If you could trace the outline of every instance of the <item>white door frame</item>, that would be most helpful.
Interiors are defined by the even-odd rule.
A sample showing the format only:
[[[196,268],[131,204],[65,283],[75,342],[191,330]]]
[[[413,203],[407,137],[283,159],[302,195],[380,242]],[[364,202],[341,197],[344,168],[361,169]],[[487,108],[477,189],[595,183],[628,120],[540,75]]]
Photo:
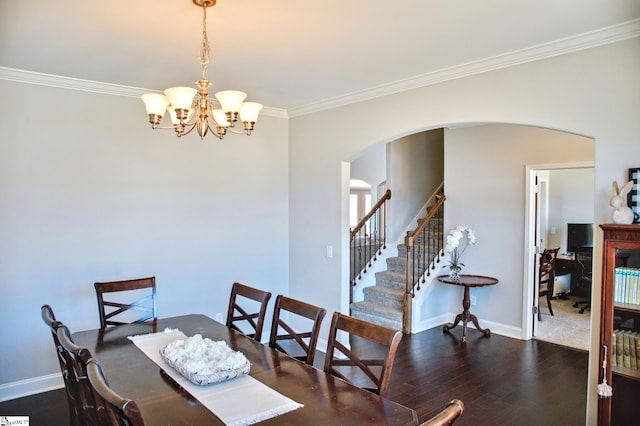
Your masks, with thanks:
[[[523,340],[530,340],[533,336],[534,316],[532,312],[532,308],[536,302],[533,295],[535,258],[535,219],[536,215],[535,208],[535,174],[542,170],[567,169],[590,168],[594,168],[594,161],[588,162],[566,163],[535,165],[525,165],[525,215],[524,240],[523,279],[522,326],[521,331]]]

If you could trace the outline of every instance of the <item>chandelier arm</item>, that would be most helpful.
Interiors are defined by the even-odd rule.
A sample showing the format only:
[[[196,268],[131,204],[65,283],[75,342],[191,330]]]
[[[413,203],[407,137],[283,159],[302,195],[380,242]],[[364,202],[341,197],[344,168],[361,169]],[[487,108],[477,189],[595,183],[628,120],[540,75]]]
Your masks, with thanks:
[[[177,136],[180,137],[187,135],[193,131],[196,127],[197,123],[197,121],[192,122],[194,123],[185,123],[184,126],[185,130],[188,126],[188,130],[182,132]]]
[[[234,128],[228,127],[226,128],[227,132],[237,134],[246,134],[246,132],[245,131],[241,131]]]
[[[172,125],[173,126],[161,126],[151,127],[155,130],[175,130],[176,127]]]

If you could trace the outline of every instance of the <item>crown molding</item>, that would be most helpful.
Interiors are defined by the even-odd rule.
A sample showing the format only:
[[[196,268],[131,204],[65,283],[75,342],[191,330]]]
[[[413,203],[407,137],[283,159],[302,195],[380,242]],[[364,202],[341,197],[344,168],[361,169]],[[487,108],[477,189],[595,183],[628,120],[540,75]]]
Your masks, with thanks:
[[[102,94],[136,98],[139,99],[144,93],[161,93],[160,91],[121,85],[55,75],[4,67],[0,66],[0,80],[5,80],[29,84],[40,85],[71,90],[76,90]],[[276,108],[268,107],[264,106],[260,115],[289,119],[287,110]]]
[[[264,106],[261,114],[285,119],[309,114],[350,104],[461,78],[557,56],[605,45],[640,36],[640,18],[616,25],[519,50],[447,68],[355,92],[288,110]],[[133,87],[9,68],[0,66],[0,79],[24,83],[104,94],[137,98],[146,93],[159,91]]]
[[[0,79],[22,83],[40,85],[59,88],[120,96],[139,98],[142,94],[150,92],[150,90],[108,83],[42,73],[5,67],[0,67]]]
[[[616,25],[538,45],[451,67],[366,89],[330,99],[295,108],[289,110],[289,117],[297,117],[350,104],[457,79],[509,67],[593,48],[640,36],[640,18]]]

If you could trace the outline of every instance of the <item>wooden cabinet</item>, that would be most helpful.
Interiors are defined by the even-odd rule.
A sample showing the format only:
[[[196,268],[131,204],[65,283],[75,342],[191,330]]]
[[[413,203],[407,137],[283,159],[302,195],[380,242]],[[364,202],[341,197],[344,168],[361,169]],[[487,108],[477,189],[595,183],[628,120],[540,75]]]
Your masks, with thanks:
[[[598,425],[627,425],[640,423],[640,413],[637,408],[640,392],[640,225],[626,225],[604,224],[600,226],[604,233],[602,289],[602,299],[599,364],[600,368],[599,381],[602,382],[602,367],[605,344],[607,349],[606,380],[613,388],[613,397],[598,399]]]

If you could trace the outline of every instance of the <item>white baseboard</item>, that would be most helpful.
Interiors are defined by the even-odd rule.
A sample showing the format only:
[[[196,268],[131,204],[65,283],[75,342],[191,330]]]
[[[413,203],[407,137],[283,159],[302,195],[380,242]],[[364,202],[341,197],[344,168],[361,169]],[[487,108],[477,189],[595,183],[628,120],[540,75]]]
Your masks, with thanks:
[[[428,330],[435,327],[440,326],[446,323],[451,321],[451,318],[455,318],[455,314],[448,313],[442,314],[437,316],[428,318],[420,321],[413,327],[412,334],[413,334]]]
[[[48,375],[36,377],[9,383],[0,384],[0,402],[22,397],[44,392],[57,389],[64,388],[64,382],[61,373],[54,373]]]
[[[522,329],[520,328],[482,319],[478,319],[478,321],[483,328],[489,328],[492,334],[502,335],[508,337],[520,340],[522,339]],[[457,313],[447,313],[421,321],[414,330],[413,333],[417,333],[423,331],[449,323],[454,319]],[[468,327],[475,329],[474,325],[471,323],[467,323]]]

